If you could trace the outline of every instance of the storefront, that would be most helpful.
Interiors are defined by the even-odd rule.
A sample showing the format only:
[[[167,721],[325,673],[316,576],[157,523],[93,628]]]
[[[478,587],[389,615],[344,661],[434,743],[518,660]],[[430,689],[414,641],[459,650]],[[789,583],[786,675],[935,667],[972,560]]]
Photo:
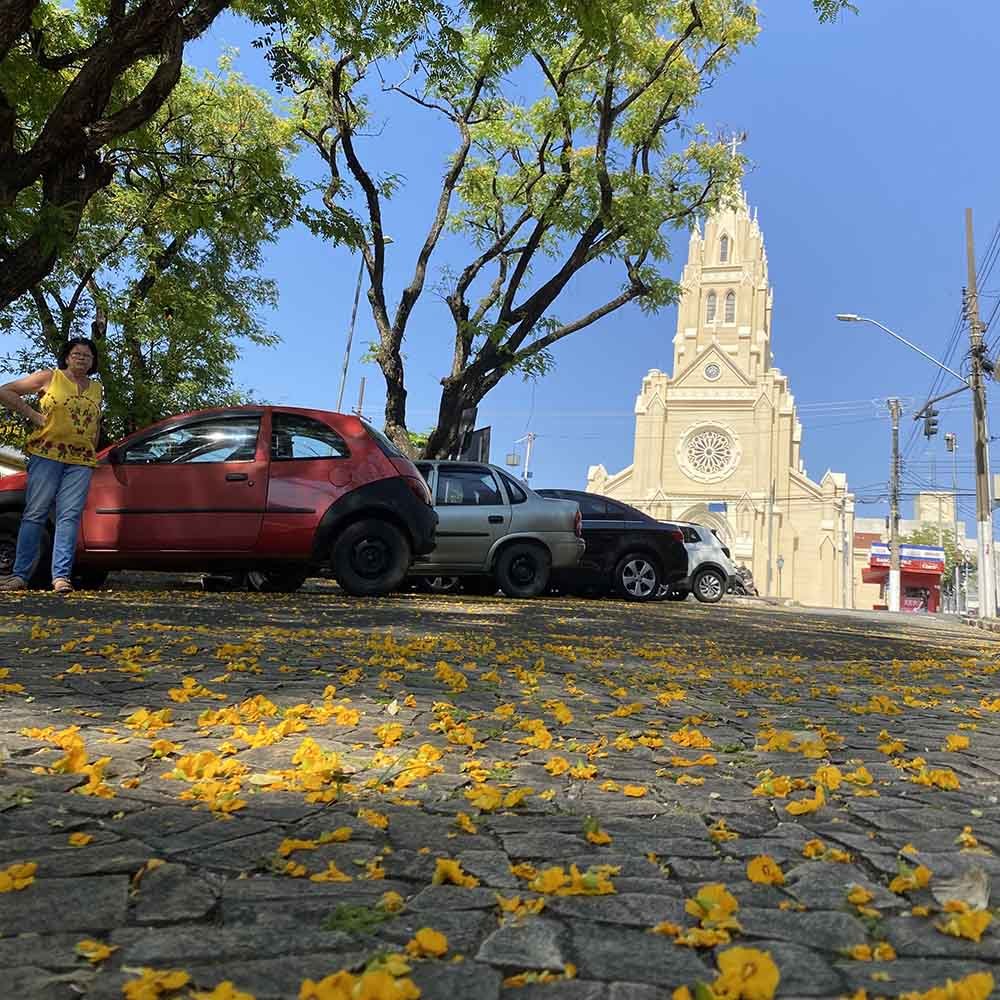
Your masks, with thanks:
[[[945,568],[945,553],[943,548],[934,546],[912,545],[903,544],[900,548],[900,561],[901,611],[913,613],[938,612],[941,601],[941,581]],[[880,588],[881,600],[872,607],[876,610],[886,610],[890,555],[888,544],[879,542],[871,544],[868,567],[862,571],[863,582],[878,584]]]

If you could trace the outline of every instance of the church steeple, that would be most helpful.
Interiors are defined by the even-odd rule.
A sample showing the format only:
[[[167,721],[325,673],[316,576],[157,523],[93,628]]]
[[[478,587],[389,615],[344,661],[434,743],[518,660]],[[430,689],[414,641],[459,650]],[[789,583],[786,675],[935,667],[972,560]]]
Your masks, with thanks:
[[[738,187],[727,201],[705,221],[703,236],[697,227],[692,231],[687,262],[681,278],[683,293],[678,309],[678,321],[674,357],[674,374],[689,366],[696,356],[716,342],[748,378],[755,379],[770,366],[770,331],[772,293],[769,283],[766,250],[756,211],[752,212],[743,187]]]

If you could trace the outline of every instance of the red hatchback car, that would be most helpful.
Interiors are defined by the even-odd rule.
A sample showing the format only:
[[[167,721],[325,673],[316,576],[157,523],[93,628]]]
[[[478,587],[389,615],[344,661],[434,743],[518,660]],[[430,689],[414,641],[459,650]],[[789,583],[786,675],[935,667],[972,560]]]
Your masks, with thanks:
[[[81,523],[76,568],[81,584],[99,584],[111,569],[245,571],[252,586],[265,591],[294,592],[310,575],[327,570],[352,595],[373,596],[387,593],[400,585],[414,555],[432,551],[437,518],[427,486],[413,464],[382,434],[354,415],[284,407],[248,406],[195,412],[169,418],[133,434],[100,454]],[[10,573],[24,497],[25,475],[0,479],[0,574]],[[44,582],[49,568],[43,558],[35,582]]]

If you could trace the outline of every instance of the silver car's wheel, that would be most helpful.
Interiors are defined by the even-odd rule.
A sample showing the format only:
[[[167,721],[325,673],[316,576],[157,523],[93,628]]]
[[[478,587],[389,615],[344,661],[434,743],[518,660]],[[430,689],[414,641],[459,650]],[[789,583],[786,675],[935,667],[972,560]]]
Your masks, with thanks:
[[[615,584],[619,594],[629,600],[646,601],[655,598],[660,588],[660,568],[643,554],[629,554],[619,562],[615,575]]]
[[[722,599],[725,589],[725,582],[721,574],[714,570],[704,570],[696,579],[694,583],[694,594],[698,601],[705,603],[715,603]]]

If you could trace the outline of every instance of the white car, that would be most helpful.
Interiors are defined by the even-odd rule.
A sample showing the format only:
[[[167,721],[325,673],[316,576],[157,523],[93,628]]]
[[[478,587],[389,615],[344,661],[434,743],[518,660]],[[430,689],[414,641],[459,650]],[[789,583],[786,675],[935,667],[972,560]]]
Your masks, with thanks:
[[[692,592],[699,602],[716,604],[726,592],[730,581],[738,573],[728,551],[712,530],[696,523],[676,521],[684,536],[684,543],[688,553],[688,576],[670,587],[669,591],[664,596],[671,600],[685,600]]]

